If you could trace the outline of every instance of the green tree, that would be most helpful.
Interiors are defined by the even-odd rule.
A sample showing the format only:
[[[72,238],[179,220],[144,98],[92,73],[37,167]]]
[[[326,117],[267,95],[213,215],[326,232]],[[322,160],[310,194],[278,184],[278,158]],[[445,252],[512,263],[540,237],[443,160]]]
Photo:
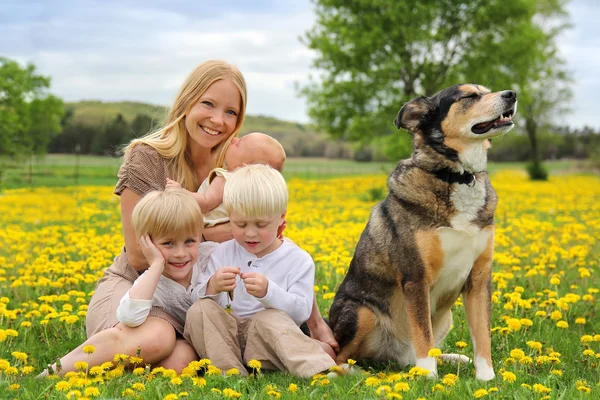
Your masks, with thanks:
[[[48,93],[50,85],[50,78],[35,74],[35,66],[29,63],[24,69],[15,61],[0,57],[0,154],[5,154],[19,158],[35,154],[45,154],[51,138],[59,132],[61,128],[60,120],[64,112],[62,100]]]
[[[106,125],[103,132],[95,137],[95,141],[92,145],[92,152],[95,154],[114,155],[118,152],[120,145],[126,143],[127,139],[130,135],[131,130],[127,122],[124,118],[122,114],[119,113],[113,121]]]
[[[549,54],[555,37],[566,26],[559,24],[549,29],[543,22],[566,15],[563,0],[430,0],[315,0],[316,25],[302,38],[306,45],[318,53],[313,65],[319,72],[301,91],[308,101],[309,114],[319,127],[333,136],[355,141],[370,142],[375,136],[390,135],[383,143],[397,151],[396,158],[406,156],[410,148],[410,135],[397,132],[392,122],[403,103],[419,95],[430,95],[449,85],[464,82],[480,83],[499,90],[514,87],[522,94],[526,88],[535,87],[544,76],[536,72],[548,66]]]

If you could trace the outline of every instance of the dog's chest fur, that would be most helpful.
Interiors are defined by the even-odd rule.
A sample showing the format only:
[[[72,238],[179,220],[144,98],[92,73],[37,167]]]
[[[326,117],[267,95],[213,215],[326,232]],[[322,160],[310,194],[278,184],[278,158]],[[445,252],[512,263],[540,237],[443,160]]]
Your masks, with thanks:
[[[440,308],[448,307],[444,299],[455,298],[461,290],[477,258],[484,250],[491,234],[491,229],[484,229],[476,223],[479,214],[486,204],[486,188],[482,182],[475,180],[472,186],[461,184],[453,184],[450,200],[454,212],[449,215],[450,227],[437,227],[437,235],[439,239],[442,264],[439,268],[439,273],[435,279],[430,295],[430,302],[432,314]]]

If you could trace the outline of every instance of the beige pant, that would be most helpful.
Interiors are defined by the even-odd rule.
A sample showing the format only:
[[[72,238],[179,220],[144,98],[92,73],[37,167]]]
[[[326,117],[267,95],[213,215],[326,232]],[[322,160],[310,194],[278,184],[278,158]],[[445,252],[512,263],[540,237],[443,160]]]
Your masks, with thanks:
[[[128,290],[132,287],[133,283],[139,276],[138,272],[128,264],[127,254],[123,251],[120,255],[114,259],[113,265],[105,271],[104,277],[99,280],[89,304],[86,319],[86,333],[88,338],[99,332],[110,328],[116,326],[119,322],[116,317],[116,311],[122,298]],[[183,333],[183,326],[182,322],[166,313],[161,307],[152,307],[149,317],[157,317],[165,320],[171,324],[177,332]]]
[[[244,365],[253,359],[260,361],[264,370],[281,370],[300,377],[310,377],[335,365],[335,361],[324,351],[318,343],[303,333],[287,313],[274,309],[267,309],[259,312],[250,318],[238,318],[228,313],[217,303],[210,299],[201,299],[191,306],[187,314],[184,332],[184,336],[193,346],[200,357],[210,359],[212,364],[224,371],[234,368],[238,369],[242,375],[247,375]]]

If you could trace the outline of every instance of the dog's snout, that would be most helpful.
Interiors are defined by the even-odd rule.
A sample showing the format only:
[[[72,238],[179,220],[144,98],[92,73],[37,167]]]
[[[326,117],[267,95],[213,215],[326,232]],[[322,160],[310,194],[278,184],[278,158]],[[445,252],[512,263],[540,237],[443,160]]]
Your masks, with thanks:
[[[516,92],[511,90],[506,90],[502,92],[501,96],[506,99],[509,100],[516,100],[517,96]]]

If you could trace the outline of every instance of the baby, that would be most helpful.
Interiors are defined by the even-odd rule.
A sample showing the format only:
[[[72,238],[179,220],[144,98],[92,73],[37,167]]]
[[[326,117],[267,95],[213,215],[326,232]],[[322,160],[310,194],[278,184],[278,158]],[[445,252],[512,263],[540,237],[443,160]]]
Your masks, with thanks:
[[[229,221],[228,215],[222,204],[225,183],[230,173],[240,167],[249,164],[267,164],[281,173],[286,157],[283,146],[274,138],[262,133],[254,132],[240,138],[234,138],[226,150],[224,168],[215,168],[201,184],[197,193],[193,193],[204,215],[204,226],[209,227]],[[168,178],[166,188],[181,188],[180,184]]]

